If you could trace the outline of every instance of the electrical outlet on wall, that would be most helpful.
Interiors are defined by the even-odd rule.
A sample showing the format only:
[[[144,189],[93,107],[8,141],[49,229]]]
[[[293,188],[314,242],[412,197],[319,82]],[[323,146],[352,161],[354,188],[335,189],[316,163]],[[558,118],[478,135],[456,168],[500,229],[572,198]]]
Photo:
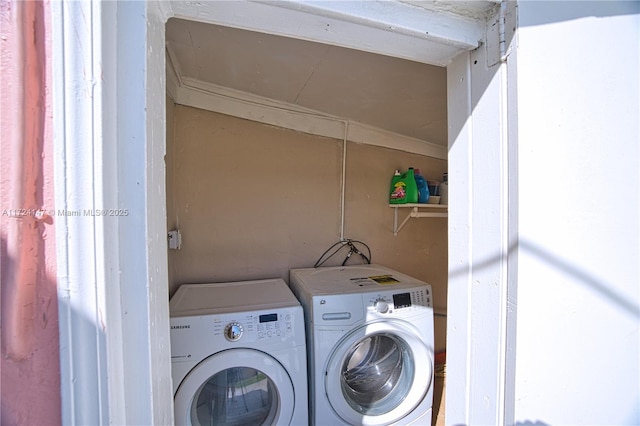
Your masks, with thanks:
[[[181,234],[179,230],[172,230],[168,232],[168,241],[169,249],[178,250],[181,248]]]

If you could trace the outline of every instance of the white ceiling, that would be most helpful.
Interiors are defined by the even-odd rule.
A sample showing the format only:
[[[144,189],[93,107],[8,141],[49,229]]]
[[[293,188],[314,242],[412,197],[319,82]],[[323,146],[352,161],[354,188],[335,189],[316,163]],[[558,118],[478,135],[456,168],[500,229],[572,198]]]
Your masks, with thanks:
[[[212,8],[208,2],[197,7],[175,2],[172,6],[176,16],[185,16],[189,19],[171,18],[166,25],[166,42],[169,64],[175,72],[179,85],[186,82],[225,88],[338,117],[439,146],[447,146],[447,113],[446,64],[456,53],[476,47],[480,44],[478,36],[483,24],[479,24],[496,3],[486,1],[428,1],[417,0],[400,2],[342,2],[276,3],[272,4],[252,3],[253,10],[265,7],[262,22],[255,18],[250,30],[237,28],[251,18],[242,2],[223,3],[220,7]],[[289,13],[301,22],[310,14],[299,13],[304,8],[312,8],[311,14],[319,13],[323,20],[307,21],[288,31],[299,36],[274,35],[284,30],[252,30],[266,24],[270,17],[280,17],[280,23],[271,27],[291,26],[294,21],[283,18]],[[213,22],[211,16],[225,14],[223,6],[229,8],[226,18],[230,25]],[[377,32],[362,32],[364,19],[367,26],[380,28]],[[327,44],[316,41],[323,39],[322,33],[327,35]],[[358,49],[343,47],[352,45],[364,46]],[[376,52],[393,52],[388,55]]]
[[[178,19],[169,19],[166,33],[168,54],[180,78],[196,80],[217,85],[288,103],[367,124],[407,136],[446,146],[447,140],[446,86],[446,68],[350,49],[297,39]]]

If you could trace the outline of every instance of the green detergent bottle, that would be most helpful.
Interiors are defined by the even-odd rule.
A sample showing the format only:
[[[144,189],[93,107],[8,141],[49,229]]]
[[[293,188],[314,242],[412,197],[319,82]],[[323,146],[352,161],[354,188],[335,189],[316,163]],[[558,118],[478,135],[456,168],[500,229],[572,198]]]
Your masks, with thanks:
[[[391,181],[390,198],[390,204],[395,204],[418,203],[418,191],[413,168],[409,168],[407,172],[401,174],[397,169]]]

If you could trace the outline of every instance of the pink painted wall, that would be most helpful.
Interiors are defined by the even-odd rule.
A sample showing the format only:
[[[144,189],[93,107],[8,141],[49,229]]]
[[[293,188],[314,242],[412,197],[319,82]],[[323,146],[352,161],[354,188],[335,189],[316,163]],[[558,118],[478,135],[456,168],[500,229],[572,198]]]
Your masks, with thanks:
[[[58,318],[57,310],[53,162],[50,3],[0,0],[0,40],[1,46],[0,69],[0,123],[1,128],[0,195],[1,313],[2,354],[0,362],[1,425],[57,425],[61,423],[60,378]],[[50,213],[42,217],[41,210]]]

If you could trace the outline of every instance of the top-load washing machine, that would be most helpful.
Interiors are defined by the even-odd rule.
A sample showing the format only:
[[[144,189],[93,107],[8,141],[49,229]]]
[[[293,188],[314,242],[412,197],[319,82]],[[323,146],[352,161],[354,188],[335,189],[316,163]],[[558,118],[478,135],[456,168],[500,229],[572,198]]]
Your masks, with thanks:
[[[176,425],[305,425],[308,421],[306,350],[304,319],[301,306],[285,282],[280,279],[214,284],[188,284],[180,286],[170,301],[170,325],[175,421]]]
[[[307,327],[307,348],[309,356],[310,422],[318,426],[353,425],[431,425],[433,390],[433,318],[431,285],[380,265],[354,266],[290,270],[290,287],[303,305]]]

